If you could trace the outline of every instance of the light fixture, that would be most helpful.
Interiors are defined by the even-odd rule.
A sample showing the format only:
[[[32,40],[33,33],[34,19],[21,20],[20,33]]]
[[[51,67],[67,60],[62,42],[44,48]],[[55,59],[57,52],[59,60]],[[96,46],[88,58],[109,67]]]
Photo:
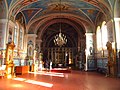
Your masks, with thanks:
[[[66,44],[67,43],[67,39],[65,35],[61,32],[61,17],[60,20],[60,25],[59,34],[55,35],[54,40],[55,45],[57,45],[61,47],[62,46]],[[60,4],[58,4],[60,12],[60,17],[61,15],[61,7],[62,9],[61,4],[61,0],[60,0]]]

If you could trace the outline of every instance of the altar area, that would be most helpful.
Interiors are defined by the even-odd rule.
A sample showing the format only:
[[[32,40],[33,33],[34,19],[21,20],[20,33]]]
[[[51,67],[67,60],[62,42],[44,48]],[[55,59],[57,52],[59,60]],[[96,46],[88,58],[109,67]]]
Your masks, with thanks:
[[[71,70],[67,68],[54,68],[50,70],[51,72],[64,73],[71,73]]]
[[[73,54],[74,48],[60,47],[54,47],[50,48],[46,48],[43,52],[43,60],[45,60],[44,63],[49,63],[49,65],[51,61],[52,63],[52,68],[64,68],[68,67],[69,64],[73,64]]]

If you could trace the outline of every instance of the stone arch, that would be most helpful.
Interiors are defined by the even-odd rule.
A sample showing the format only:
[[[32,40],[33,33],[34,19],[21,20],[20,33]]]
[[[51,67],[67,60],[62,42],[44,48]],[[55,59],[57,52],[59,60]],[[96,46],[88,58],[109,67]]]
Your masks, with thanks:
[[[61,14],[61,16],[59,14],[51,14],[50,16],[49,15],[46,15],[41,18],[41,17],[34,20],[32,21],[27,25],[27,30],[29,30],[33,23],[35,23],[36,21],[40,20],[38,25],[36,26],[34,30],[38,30],[39,27],[46,22],[50,20],[57,19],[57,18],[64,18],[64,19],[69,19],[69,20],[75,21],[77,23],[82,26],[83,28],[85,28],[85,30],[88,30],[88,28],[93,28],[94,31],[94,28],[95,28],[94,24],[87,20],[77,16],[76,15],[72,15],[72,14]],[[27,31],[28,33],[29,31]],[[51,17],[53,17],[51,18]],[[90,26],[89,25],[90,25]],[[88,27],[89,26],[89,27]],[[87,31],[86,32],[87,32]]]
[[[81,29],[77,26],[76,25],[75,23],[69,21],[64,19],[61,21],[59,19],[53,20],[42,27],[40,33],[38,35],[40,39],[42,37],[42,33],[44,33],[46,29],[47,28],[49,27],[47,26],[53,25],[51,24],[62,22],[66,23],[74,27],[75,29],[78,33],[80,36],[80,30],[78,29]]]

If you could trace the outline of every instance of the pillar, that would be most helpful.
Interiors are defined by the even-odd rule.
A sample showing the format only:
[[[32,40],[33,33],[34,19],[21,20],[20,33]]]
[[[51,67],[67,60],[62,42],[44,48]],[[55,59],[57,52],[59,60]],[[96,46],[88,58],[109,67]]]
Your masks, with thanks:
[[[6,40],[7,32],[8,29],[7,28],[8,20],[6,19],[0,19],[0,49],[6,49],[6,42],[7,44]]]
[[[120,52],[119,54],[120,50],[120,40],[119,42],[120,34],[120,0],[115,0],[114,12],[113,16],[114,30],[114,37],[115,47],[116,61],[115,68],[116,66],[116,76],[120,77],[120,68],[119,70],[120,66],[120,54],[119,56]]]
[[[24,39],[24,50],[26,54],[27,52],[27,41],[28,37],[27,34],[25,34]]]
[[[32,50],[31,51],[32,51],[32,53],[34,55],[30,56],[30,58],[32,57],[33,59],[36,59],[34,58],[35,55],[34,54],[36,54],[36,53],[34,53],[34,50],[35,50],[35,45],[36,45],[36,37],[38,36],[36,34],[27,34],[27,36],[28,38],[27,38],[27,45],[30,40],[32,41],[32,44],[33,44]],[[34,62],[35,60],[32,61],[32,70],[34,70],[35,66]],[[28,45],[27,46],[28,46]],[[28,52],[27,52],[28,53]],[[28,55],[29,55],[29,54]]]
[[[7,41],[6,43],[7,35],[8,30],[7,32],[8,28],[7,30],[8,23],[8,19],[0,19],[0,51],[2,52],[1,55],[3,59],[1,63],[4,64],[6,62],[4,61],[5,55],[6,45]]]

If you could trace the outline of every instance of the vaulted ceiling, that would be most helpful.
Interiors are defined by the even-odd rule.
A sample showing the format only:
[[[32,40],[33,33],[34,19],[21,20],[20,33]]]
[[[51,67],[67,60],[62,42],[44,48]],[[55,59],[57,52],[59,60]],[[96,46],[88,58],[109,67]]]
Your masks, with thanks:
[[[26,28],[28,30],[27,33],[37,33],[39,30],[46,29],[42,27],[46,26],[47,27],[51,25],[49,24],[45,24],[51,22],[54,20],[54,23],[50,23],[53,24],[58,22],[58,21],[54,19],[57,19],[61,18],[65,20],[65,23],[71,23],[72,26],[72,22],[75,22],[77,26],[77,24],[78,24],[77,28],[82,27],[83,30],[85,30],[85,32],[93,32],[95,26],[100,18],[104,16],[106,20],[111,18],[113,14],[112,15],[115,0],[0,0],[2,6],[1,6],[6,12],[6,17],[7,17],[14,20],[19,18],[21,14],[22,18],[23,17]],[[61,9],[61,13],[60,15],[60,11]],[[5,17],[5,15],[2,16]],[[1,8],[0,10],[2,10]]]
[[[26,24],[27,24],[38,18],[42,17],[46,15],[57,13],[58,13],[59,9],[59,6],[60,0],[2,0],[0,1],[4,1],[5,5],[9,12],[10,17],[11,15],[16,16],[20,11],[24,16],[25,20]],[[106,16],[111,15],[111,13],[113,8],[114,2],[116,0],[61,0],[62,8],[62,13],[68,14],[72,14],[80,17],[94,24],[96,20],[97,16],[99,16],[100,13],[102,13]]]

